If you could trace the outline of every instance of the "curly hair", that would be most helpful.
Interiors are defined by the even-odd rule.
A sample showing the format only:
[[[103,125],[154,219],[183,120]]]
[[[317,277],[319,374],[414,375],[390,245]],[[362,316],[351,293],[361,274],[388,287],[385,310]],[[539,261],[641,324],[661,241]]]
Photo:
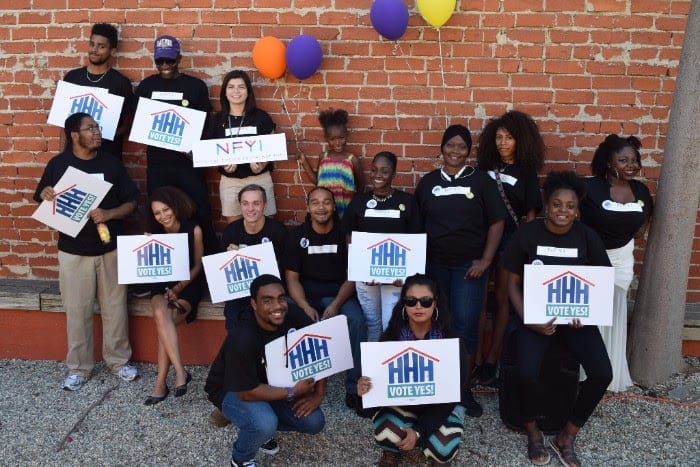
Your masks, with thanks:
[[[196,208],[193,202],[188,195],[178,188],[173,186],[163,186],[154,190],[149,198],[146,213],[147,220],[144,224],[150,229],[149,232],[157,232],[162,230],[162,226],[156,220],[151,207],[153,202],[160,202],[168,206],[172,210],[175,217],[179,222],[189,219],[194,215]]]
[[[340,109],[335,109],[331,108],[320,112],[318,117],[319,121],[325,132],[327,132],[330,127],[342,127],[347,129],[347,124],[349,116],[347,111]]]
[[[422,274],[416,274],[407,278],[406,279],[400,293],[400,298],[392,310],[392,314],[386,329],[380,336],[380,341],[394,341],[400,339],[401,329],[404,325],[403,311],[405,306],[404,298],[408,289],[416,285],[420,285],[428,287],[431,291],[436,302],[437,317],[436,322],[444,338],[454,335],[451,329],[451,318],[449,308],[437,282],[432,277]]]
[[[545,156],[545,145],[536,123],[529,115],[519,111],[511,110],[498,118],[491,120],[482,131],[479,138],[479,144],[477,156],[478,166],[483,170],[491,170],[498,166],[501,160],[496,144],[496,134],[499,127],[507,130],[516,142],[515,163],[526,169],[538,170],[543,167]]]
[[[595,152],[591,164],[591,170],[594,175],[604,177],[607,175],[608,166],[614,154],[618,153],[627,147],[631,147],[635,154],[637,162],[641,167],[641,153],[640,155],[641,142],[636,136],[630,136],[626,138],[621,137],[615,134],[609,134],[605,139],[598,147]]]
[[[545,203],[549,201],[550,197],[557,191],[561,189],[565,189],[572,190],[576,195],[580,204],[586,194],[586,184],[583,178],[579,176],[573,171],[550,171],[547,175],[543,185],[543,190]]]
[[[98,35],[107,38],[110,45],[111,49],[117,48],[118,42],[118,32],[116,28],[112,25],[107,23],[97,23],[92,26],[91,35]]]

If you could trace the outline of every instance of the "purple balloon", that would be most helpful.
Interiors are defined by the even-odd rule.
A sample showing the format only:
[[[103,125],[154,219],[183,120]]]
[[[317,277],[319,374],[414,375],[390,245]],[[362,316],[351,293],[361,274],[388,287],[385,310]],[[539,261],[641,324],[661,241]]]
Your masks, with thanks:
[[[378,33],[389,40],[398,40],[405,32],[407,28],[409,19],[409,11],[403,0],[375,0],[370,9],[370,19],[373,26]]]
[[[309,35],[299,35],[290,41],[286,50],[286,54],[287,68],[297,79],[302,80],[306,79],[313,75],[319,68],[323,57],[321,46],[315,38]]]

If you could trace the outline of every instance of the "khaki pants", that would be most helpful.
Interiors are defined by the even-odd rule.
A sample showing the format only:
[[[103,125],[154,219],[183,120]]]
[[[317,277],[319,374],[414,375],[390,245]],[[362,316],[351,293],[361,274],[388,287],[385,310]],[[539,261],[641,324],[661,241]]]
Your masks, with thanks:
[[[117,252],[115,250],[101,256],[77,256],[62,251],[58,251],[59,269],[59,281],[61,296],[66,313],[68,346],[66,364],[70,374],[79,374],[88,378],[94,366],[93,311],[96,297],[99,304],[103,328],[103,357],[111,373],[116,373],[131,358],[131,349],[128,337],[127,287],[118,284],[117,271]]]

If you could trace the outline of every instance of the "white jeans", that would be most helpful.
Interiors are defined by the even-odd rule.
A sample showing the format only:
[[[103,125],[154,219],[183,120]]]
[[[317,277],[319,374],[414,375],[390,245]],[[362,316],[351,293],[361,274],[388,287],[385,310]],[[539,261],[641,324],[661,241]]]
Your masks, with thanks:
[[[378,341],[382,331],[386,328],[390,319],[394,305],[399,301],[401,288],[390,285],[369,285],[366,283],[358,281],[356,285],[357,298],[362,308],[367,324],[367,340],[371,342]]]

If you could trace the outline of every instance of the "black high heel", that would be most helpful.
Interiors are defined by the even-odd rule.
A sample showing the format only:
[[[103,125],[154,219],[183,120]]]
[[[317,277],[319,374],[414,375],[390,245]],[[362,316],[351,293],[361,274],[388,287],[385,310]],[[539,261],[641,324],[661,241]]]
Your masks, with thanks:
[[[176,387],[174,393],[174,397],[179,397],[184,396],[187,392],[188,387],[188,383],[192,381],[192,377],[190,373],[186,371],[186,380],[184,384]]]
[[[163,396],[157,396],[149,395],[144,402],[144,405],[148,406],[155,405],[161,402],[166,399],[169,394],[169,390],[166,386],[166,390]]]

